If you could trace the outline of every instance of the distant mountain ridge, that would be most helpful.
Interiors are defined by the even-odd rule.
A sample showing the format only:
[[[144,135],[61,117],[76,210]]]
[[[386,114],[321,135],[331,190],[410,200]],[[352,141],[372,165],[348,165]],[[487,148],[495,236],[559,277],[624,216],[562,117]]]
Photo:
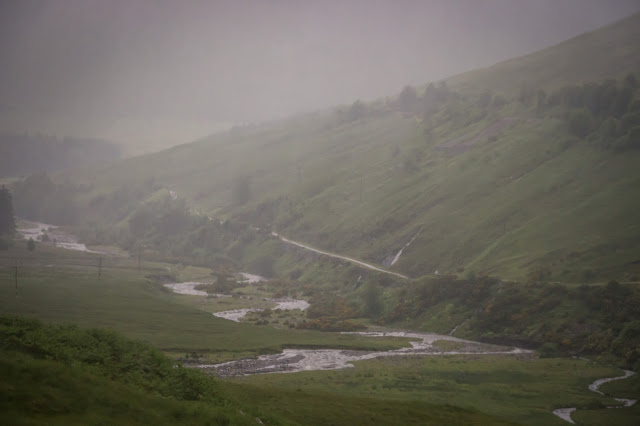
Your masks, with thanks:
[[[47,135],[25,133],[21,134],[11,133],[0,133],[0,177],[8,176],[25,175],[35,173],[59,171],[66,168],[105,163],[121,159],[121,149],[115,144],[104,140],[76,138],[59,138]]]

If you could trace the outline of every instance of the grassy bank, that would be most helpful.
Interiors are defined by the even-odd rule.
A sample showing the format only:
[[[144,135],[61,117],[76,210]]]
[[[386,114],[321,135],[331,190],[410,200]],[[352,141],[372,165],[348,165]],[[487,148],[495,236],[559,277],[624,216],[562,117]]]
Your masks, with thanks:
[[[294,374],[262,375],[234,379],[228,381],[238,386],[228,388],[233,395],[239,396],[247,392],[257,401],[267,406],[270,399],[267,389],[279,388],[294,401],[305,403],[310,418],[319,417],[323,409],[322,403],[312,404],[313,398],[343,400],[345,405],[353,401],[369,400],[373,404],[380,402],[380,409],[390,402],[407,408],[406,418],[400,417],[398,423],[411,424],[411,412],[420,404],[444,404],[464,410],[479,411],[495,418],[491,420],[478,416],[476,424],[493,424],[499,419],[520,424],[561,425],[565,423],[551,413],[553,409],[564,407],[577,407],[581,409],[606,404],[618,404],[612,398],[600,396],[588,390],[588,385],[598,378],[619,375],[619,370],[580,360],[566,359],[518,359],[496,356],[446,356],[442,357],[425,357],[383,358],[357,362],[355,368],[328,372],[306,372]],[[619,409],[621,423],[607,424],[623,424],[635,415],[633,411]]]

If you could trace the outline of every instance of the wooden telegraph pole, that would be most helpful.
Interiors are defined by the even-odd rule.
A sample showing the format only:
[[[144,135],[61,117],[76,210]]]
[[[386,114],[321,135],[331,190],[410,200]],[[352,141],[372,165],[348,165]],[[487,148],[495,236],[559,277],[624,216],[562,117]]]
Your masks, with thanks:
[[[18,295],[18,276],[19,268],[21,267],[21,263],[20,260],[16,259],[15,261],[14,268],[15,292],[15,296],[17,299]]]

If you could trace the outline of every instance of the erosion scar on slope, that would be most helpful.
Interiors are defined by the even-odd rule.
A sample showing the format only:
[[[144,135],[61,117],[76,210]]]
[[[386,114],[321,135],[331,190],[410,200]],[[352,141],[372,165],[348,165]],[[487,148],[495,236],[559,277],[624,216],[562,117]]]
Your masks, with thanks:
[[[272,235],[278,238],[282,241],[314,252],[332,257],[339,259],[345,260],[369,269],[388,274],[393,275],[405,279],[410,279],[407,276],[397,273],[385,270],[370,264],[348,257],[323,251],[301,243],[294,241],[288,239],[280,235],[275,232],[272,232]]]

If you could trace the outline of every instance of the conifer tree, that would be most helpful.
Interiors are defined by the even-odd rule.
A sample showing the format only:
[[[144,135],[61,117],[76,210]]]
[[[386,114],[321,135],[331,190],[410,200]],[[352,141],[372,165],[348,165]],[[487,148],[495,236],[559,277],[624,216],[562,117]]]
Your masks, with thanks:
[[[12,198],[11,193],[3,184],[0,188],[0,237],[6,237],[11,238],[15,235],[16,228]]]

